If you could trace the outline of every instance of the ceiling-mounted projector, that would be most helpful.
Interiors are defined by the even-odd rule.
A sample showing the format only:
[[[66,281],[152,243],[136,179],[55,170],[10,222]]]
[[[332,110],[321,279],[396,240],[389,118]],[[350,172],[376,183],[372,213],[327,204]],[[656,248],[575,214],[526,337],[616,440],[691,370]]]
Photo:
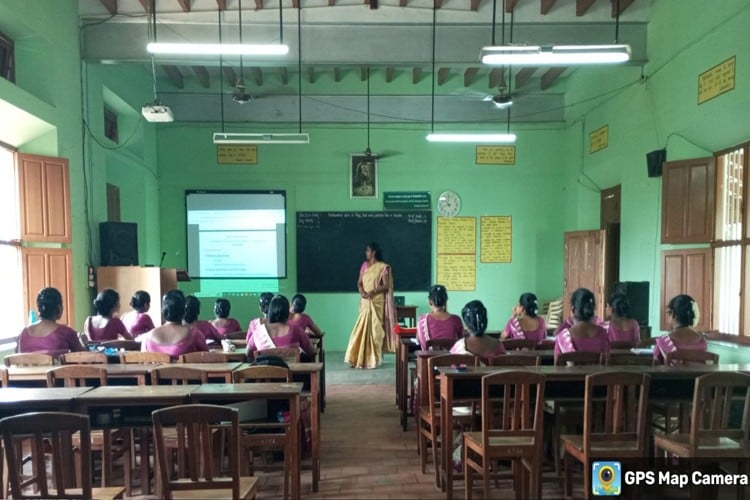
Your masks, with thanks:
[[[142,114],[148,122],[173,122],[174,120],[173,113],[169,107],[158,102],[144,105],[142,108]]]

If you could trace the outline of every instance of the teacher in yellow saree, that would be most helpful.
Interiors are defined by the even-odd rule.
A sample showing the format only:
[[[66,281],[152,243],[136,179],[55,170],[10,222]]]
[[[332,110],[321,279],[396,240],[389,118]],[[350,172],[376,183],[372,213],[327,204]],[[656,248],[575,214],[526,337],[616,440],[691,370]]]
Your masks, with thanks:
[[[381,364],[382,352],[395,352],[396,343],[392,332],[396,319],[396,314],[393,296],[393,280],[390,266],[383,262],[381,252],[378,244],[374,242],[367,244],[365,252],[366,260],[361,267],[357,285],[361,297],[358,317],[351,334],[344,361],[350,366],[356,368],[375,368]]]

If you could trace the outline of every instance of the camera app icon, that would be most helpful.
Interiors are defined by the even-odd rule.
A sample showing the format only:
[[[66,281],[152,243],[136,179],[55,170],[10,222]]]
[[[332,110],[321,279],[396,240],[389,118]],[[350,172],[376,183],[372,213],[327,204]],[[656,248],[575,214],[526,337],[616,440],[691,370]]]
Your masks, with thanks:
[[[618,461],[610,461],[606,462],[592,462],[592,492],[594,496],[619,496],[621,493],[621,463]]]

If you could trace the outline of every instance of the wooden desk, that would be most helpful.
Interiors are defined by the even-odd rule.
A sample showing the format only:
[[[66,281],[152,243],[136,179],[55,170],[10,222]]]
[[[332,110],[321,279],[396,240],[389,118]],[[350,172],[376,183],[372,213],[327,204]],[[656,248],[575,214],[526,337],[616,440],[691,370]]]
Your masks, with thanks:
[[[408,395],[409,391],[408,384],[408,373],[409,351],[410,346],[415,345],[412,340],[416,338],[416,333],[411,331],[401,332],[394,332],[400,338],[397,346],[395,374],[396,384],[396,402],[400,412],[402,429],[405,433],[407,429],[408,401]]]
[[[723,365],[695,365],[681,367],[665,366],[556,366],[518,367],[531,372],[545,375],[545,398],[569,398],[584,399],[585,377],[590,374],[604,372],[624,372],[647,373],[651,375],[649,398],[684,400],[692,398],[695,378],[706,373],[721,372],[750,372],[750,364],[727,364]],[[441,369],[440,382],[441,442],[448,445],[441,447],[441,463],[435,466],[440,468],[441,484],[445,489],[447,498],[451,500],[453,492],[453,469],[451,461],[453,435],[453,426],[448,424],[452,419],[454,401],[481,400],[481,378],[487,374],[508,370],[516,367],[470,367],[465,371],[458,371],[453,368]]]
[[[396,307],[396,317],[398,323],[401,320],[409,320],[409,323],[405,326],[412,328],[416,326],[417,316],[416,312],[417,306],[415,305],[401,305]]]
[[[214,349],[209,352],[219,354],[223,356],[226,362],[234,362],[243,363],[247,362],[246,353],[244,349],[227,352],[222,350]]]
[[[79,387],[45,388],[0,388],[0,418],[33,411],[54,411],[69,412],[73,411],[73,399],[91,390],[91,387]]]
[[[317,341],[318,347],[317,357],[316,361],[322,364],[322,368],[320,372],[320,406],[321,412],[324,412],[326,404],[325,397],[325,363],[324,336],[325,332],[318,336],[308,331],[308,335],[311,341]]]
[[[209,379],[214,378],[224,379],[224,383],[233,383],[232,372],[245,364],[239,362],[229,362],[225,363],[186,363],[172,364],[176,366],[193,369],[205,372]]]
[[[151,364],[102,364],[94,366],[104,368],[107,372],[108,379],[130,379],[135,380],[138,385],[145,385],[150,378],[151,373],[155,368],[165,365]],[[8,368],[9,382],[20,381],[32,381],[46,385],[46,375],[48,370],[56,368],[56,366],[13,366]]]
[[[291,446],[290,460],[291,464],[291,499],[300,499],[300,466],[299,445],[300,441],[298,433],[300,411],[300,398],[303,383],[241,383],[239,384],[204,384],[198,387],[190,393],[190,400],[195,403],[218,404],[223,404],[256,399],[280,399],[289,401],[290,414],[289,437],[290,443],[296,443],[298,446]]]

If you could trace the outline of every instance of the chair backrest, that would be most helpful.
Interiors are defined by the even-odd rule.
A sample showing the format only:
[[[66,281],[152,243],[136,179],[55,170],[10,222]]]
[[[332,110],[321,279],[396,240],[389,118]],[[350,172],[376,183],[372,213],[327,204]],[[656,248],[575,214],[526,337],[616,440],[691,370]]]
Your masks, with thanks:
[[[488,361],[487,366],[540,366],[541,357],[529,354],[530,355],[506,355],[508,354],[491,357]]]
[[[631,341],[625,341],[622,340],[618,341],[610,341],[610,348],[611,350],[616,349],[628,349],[635,348],[637,344]]]
[[[436,339],[431,339],[426,342],[426,346],[428,351],[449,351],[457,341],[453,338],[438,338]]]
[[[506,351],[521,350],[531,350],[535,349],[536,343],[533,339],[507,339],[502,341],[503,346],[504,346]]]
[[[39,412],[17,415],[0,420],[0,429],[7,459],[8,477],[13,499],[44,498],[92,498],[92,490],[90,470],[90,434],[89,417],[84,415],[59,412]],[[30,454],[35,474],[30,477],[24,475],[21,454]],[[80,433],[74,448],[72,438],[74,433]],[[77,494],[68,490],[77,487],[81,489]],[[50,482],[56,493],[54,497],[50,492]],[[74,470],[76,463],[80,463],[80,470]],[[51,455],[51,462],[44,460]],[[52,463],[48,469],[46,463]]]
[[[232,332],[228,333],[223,337],[226,339],[230,340],[245,339],[246,337],[246,332],[244,331],[239,331],[235,332]]]
[[[276,356],[282,359],[287,363],[292,362],[300,362],[300,352],[298,348],[272,348],[270,349],[260,350],[255,352],[255,357],[256,359],[261,356]]]
[[[9,376],[8,371],[6,367],[0,367],[0,386],[3,387],[8,387],[9,385]],[[2,457],[0,457],[0,460],[2,460]]]
[[[534,437],[529,446],[537,450],[537,456],[541,455],[543,439],[543,416],[545,376],[523,370],[502,371],[486,375],[482,378],[482,430],[485,449],[488,449],[491,439],[498,436],[511,437]]]
[[[689,445],[692,456],[696,456],[696,449],[701,442],[710,442],[717,443],[721,437],[738,443],[740,449],[747,450],[750,445],[750,439],[748,435],[750,431],[750,375],[738,372],[718,372],[704,375],[697,378],[694,392]],[[711,456],[721,457],[723,451],[731,455],[737,451],[733,446],[724,451],[722,445],[711,446]],[[741,406],[741,412],[735,413],[736,406]]]
[[[535,345],[535,350],[539,350],[544,351],[554,350],[555,346],[555,340],[551,339],[545,339]]]
[[[610,353],[606,360],[606,365],[618,365],[641,366],[653,366],[654,360],[651,355],[641,355],[633,353]]]
[[[210,489],[232,489],[232,498],[239,498],[240,478],[240,439],[237,409],[224,406],[197,404],[188,404],[157,410],[152,413],[155,444],[159,464],[158,468],[163,496],[171,499],[173,492],[184,490],[206,490],[204,497],[211,498]],[[168,458],[170,453],[165,444],[164,427],[177,427],[177,439],[170,444],[176,444],[178,457],[182,457],[187,464],[187,478],[174,479]],[[228,447],[230,477],[215,475],[214,457],[220,454],[214,452],[217,446]],[[218,428],[227,433],[226,439],[218,440],[214,439],[214,432]]]
[[[184,363],[224,363],[228,359],[219,352],[209,351],[197,351],[184,354],[179,357],[179,362]]]
[[[233,372],[233,380],[235,383],[256,382],[291,382],[291,376],[288,369],[280,366],[260,366],[250,366]]]
[[[614,448],[612,452],[618,457],[644,457],[646,453],[646,421],[650,375],[645,373],[623,372],[610,371],[587,375],[585,381],[584,417],[583,424],[583,451],[589,457],[593,444],[600,442],[624,442],[635,444],[633,448],[620,449]],[[605,451],[597,448],[597,458],[608,458]]]
[[[46,374],[48,387],[54,387],[58,386],[58,381],[63,381],[64,387],[82,387],[96,385],[104,386],[108,384],[107,370],[102,367],[88,364],[90,365],[65,365],[51,369]],[[97,384],[90,384],[92,380],[97,380]]]
[[[141,351],[141,343],[137,341],[133,340],[118,339],[116,340],[110,340],[101,342],[97,345],[105,347],[128,351]]]
[[[438,374],[436,368],[456,365],[457,366],[478,366],[478,358],[470,354],[446,354],[442,355],[433,356],[427,359],[428,367],[427,387],[429,399],[430,411],[434,412],[439,400],[439,391]]]
[[[603,356],[599,352],[576,351],[563,353],[558,355],[555,361],[555,365],[560,366],[565,366],[569,364],[576,365],[598,365],[602,363]]]
[[[562,298],[561,299],[550,301],[544,314],[545,324],[548,331],[553,331],[559,327],[562,322],[562,319],[564,307],[564,302]]]
[[[60,363],[65,364],[107,364],[107,357],[104,353],[88,351],[79,351],[77,352],[70,352],[59,355]]]
[[[15,366],[50,366],[54,364],[54,358],[48,354],[38,353],[19,353],[17,354],[12,354],[5,356],[4,361],[6,367]]]
[[[715,353],[706,351],[700,351],[684,349],[678,349],[674,351],[666,353],[665,358],[665,364],[670,365],[675,364],[679,365],[694,364],[711,364],[715,365],[719,363],[719,355]]]
[[[136,351],[127,351],[119,354],[121,363],[155,364],[169,364],[171,361],[170,355],[165,353]]]
[[[208,372],[195,368],[189,368],[175,364],[173,365],[160,367],[151,371],[151,385],[158,385],[162,382],[168,382],[172,385],[184,385],[194,383],[201,384],[208,383]]]

